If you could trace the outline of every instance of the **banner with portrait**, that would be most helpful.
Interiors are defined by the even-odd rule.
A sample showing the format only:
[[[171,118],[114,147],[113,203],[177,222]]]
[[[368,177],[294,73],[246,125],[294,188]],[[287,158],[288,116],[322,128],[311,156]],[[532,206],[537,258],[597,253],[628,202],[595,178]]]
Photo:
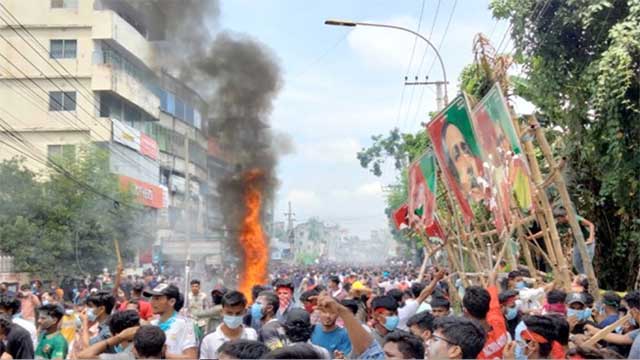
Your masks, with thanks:
[[[461,209],[466,224],[472,223],[473,213],[470,204],[485,199],[482,175],[483,171],[480,148],[477,144],[466,101],[463,96],[458,96],[426,126],[433,144],[433,148],[448,188],[453,194]]]
[[[408,173],[409,196],[408,201],[409,209],[408,213],[409,221],[409,226],[415,229],[423,229],[431,225],[436,206],[437,169],[435,159],[432,152],[427,152],[409,166]]]
[[[510,222],[510,212],[512,195],[517,206],[523,209],[529,209],[532,203],[531,190],[528,167],[516,132],[505,100],[499,85],[495,84],[483,99],[476,105],[472,112],[472,121],[476,135],[481,148],[485,178],[489,185],[490,193],[490,207],[496,217],[496,226],[501,230],[503,223]]]

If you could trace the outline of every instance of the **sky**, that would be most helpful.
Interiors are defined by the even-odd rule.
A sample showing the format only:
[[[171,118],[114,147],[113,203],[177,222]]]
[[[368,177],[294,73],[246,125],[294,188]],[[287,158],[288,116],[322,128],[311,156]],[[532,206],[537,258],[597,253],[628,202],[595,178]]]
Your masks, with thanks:
[[[456,95],[458,77],[463,67],[473,61],[472,42],[476,33],[482,32],[488,36],[497,48],[500,42],[507,51],[511,46],[508,36],[503,40],[508,24],[492,18],[488,5],[489,0],[349,0],[300,1],[296,0],[222,0],[220,28],[249,35],[266,45],[278,60],[283,72],[284,85],[274,104],[271,123],[275,131],[288,134],[294,143],[293,152],[281,158],[278,167],[280,183],[276,199],[276,222],[284,219],[290,201],[298,223],[313,217],[343,226],[352,234],[365,238],[375,229],[386,229],[384,186],[393,184],[398,173],[389,162],[383,169],[383,177],[377,177],[361,167],[356,157],[357,151],[372,144],[371,135],[387,133],[396,126],[404,132],[417,132],[430,111],[436,111],[435,88],[427,86],[404,86],[404,76],[443,80],[442,71],[431,50],[425,52],[426,44],[411,34],[396,30],[367,27],[348,28],[323,25],[325,20],[330,18],[398,25],[418,31],[439,47],[449,82],[449,99]],[[445,34],[449,17],[452,21]]]

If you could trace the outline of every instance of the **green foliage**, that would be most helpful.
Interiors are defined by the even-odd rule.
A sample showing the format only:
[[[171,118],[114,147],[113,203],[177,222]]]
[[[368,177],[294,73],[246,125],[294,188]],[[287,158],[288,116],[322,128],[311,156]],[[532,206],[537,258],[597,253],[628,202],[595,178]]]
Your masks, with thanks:
[[[372,136],[373,143],[369,148],[365,148],[358,152],[357,157],[362,167],[370,170],[375,176],[382,176],[382,165],[390,158],[394,163],[394,168],[398,171],[405,170],[410,163],[425,152],[430,143],[426,130],[422,130],[415,134],[400,133],[399,128],[393,128],[386,137],[383,134]]]
[[[534,0],[492,0],[491,7],[495,17],[509,19],[513,26],[511,34],[526,74],[515,82],[515,90],[537,106],[548,120],[547,127],[558,126],[568,130],[562,137],[563,146],[558,148],[557,156],[566,156],[569,164],[567,174],[577,210],[585,217],[594,220],[597,230],[597,243],[596,272],[605,286],[623,290],[633,284],[640,260],[640,227],[635,219],[640,218],[640,175],[640,32],[640,0],[551,0],[542,2]]]
[[[0,251],[15,257],[16,271],[33,273],[47,279],[55,279],[67,275],[77,275],[81,272],[97,273],[104,267],[115,265],[113,239],[119,239],[124,258],[132,257],[134,242],[150,244],[149,232],[144,232],[145,221],[141,221],[143,209],[133,203],[133,195],[119,190],[117,178],[109,171],[108,152],[102,149],[92,147],[81,150],[77,159],[68,157],[56,159],[77,181],[58,173],[43,174],[39,177],[22,166],[22,160],[14,159],[0,163],[0,181],[3,185],[0,189]],[[98,192],[117,200],[118,205],[114,207],[114,202],[79,185],[78,181],[87,184]]]

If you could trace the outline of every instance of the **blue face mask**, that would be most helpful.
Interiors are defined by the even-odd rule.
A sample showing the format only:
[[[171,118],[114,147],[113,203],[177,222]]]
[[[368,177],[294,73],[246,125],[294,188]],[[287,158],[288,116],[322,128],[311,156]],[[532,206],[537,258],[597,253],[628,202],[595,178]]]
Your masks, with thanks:
[[[572,309],[568,309],[567,312],[567,316],[570,317],[575,316],[578,320],[582,322],[588,320],[591,316],[591,309],[579,310]]]
[[[123,350],[122,346],[119,344],[114,347],[114,351],[117,353],[119,353],[123,352]]]
[[[86,312],[87,317],[89,321],[94,322],[97,318],[96,314],[95,313],[95,309],[93,308],[88,308]]]
[[[399,323],[399,317],[394,315],[395,316],[387,316],[386,319],[384,326],[386,330],[390,331],[394,331],[397,327]]]
[[[242,316],[238,316],[224,315],[223,320],[227,327],[228,327],[232,329],[236,329],[240,326],[242,325],[243,318]]]
[[[632,317],[629,321],[629,322],[633,327],[637,327],[637,323],[635,319],[635,318]]]
[[[524,281],[520,281],[516,283],[515,288],[518,290],[522,290],[526,288],[526,285]]]
[[[263,315],[262,311],[263,307],[262,304],[258,303],[254,303],[251,308],[251,313],[252,319],[258,319],[258,320],[262,319]]]
[[[518,314],[518,310],[517,307],[507,308],[507,312],[505,316],[507,320],[512,320],[516,318]]]

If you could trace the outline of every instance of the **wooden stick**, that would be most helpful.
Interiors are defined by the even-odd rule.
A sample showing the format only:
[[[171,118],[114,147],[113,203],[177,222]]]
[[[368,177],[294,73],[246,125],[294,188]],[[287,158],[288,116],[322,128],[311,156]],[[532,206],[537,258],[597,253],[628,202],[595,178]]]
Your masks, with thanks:
[[[117,260],[118,264],[121,265],[122,265],[122,260],[120,251],[119,242],[117,239],[114,239],[114,243]]]
[[[623,324],[631,319],[631,314],[627,314],[612,324],[604,328],[599,331],[592,337],[582,344],[584,346],[591,347],[595,346],[598,342],[606,337],[610,333]]]
[[[557,171],[555,178],[556,187],[560,195],[563,204],[566,210],[570,226],[582,259],[583,266],[590,283],[589,289],[597,301],[600,297],[597,279],[595,275],[591,261],[587,255],[587,250],[584,237],[581,229],[571,200],[569,195],[564,177],[560,171]],[[536,118],[533,115],[529,117],[529,125],[535,129],[536,138],[541,150],[552,169],[556,170],[560,168],[553,157],[551,148]]]
[[[522,252],[524,256],[526,264],[529,269],[530,274],[538,281],[538,277],[536,271],[537,270],[534,265],[533,262],[528,244],[528,242],[525,237],[521,226],[517,226],[518,237],[520,241],[522,248]]]

